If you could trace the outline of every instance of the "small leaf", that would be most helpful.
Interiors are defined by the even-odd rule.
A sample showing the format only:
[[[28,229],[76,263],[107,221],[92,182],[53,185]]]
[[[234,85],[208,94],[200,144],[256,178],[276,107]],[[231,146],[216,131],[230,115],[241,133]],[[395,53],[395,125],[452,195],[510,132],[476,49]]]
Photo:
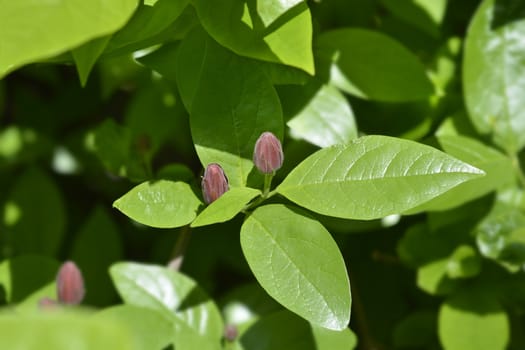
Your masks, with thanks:
[[[122,27],[131,16],[137,5],[137,0],[124,0],[116,1],[92,0],[88,2],[81,0],[69,0],[60,6],[53,2],[35,2],[31,0],[20,0],[3,3],[0,18],[2,38],[2,50],[0,50],[0,78],[9,72],[25,64],[53,56],[73,48],[91,39],[112,33]]]
[[[470,23],[465,44],[465,50],[463,62],[463,84],[467,109],[470,117],[477,130],[482,133],[490,134],[495,142],[511,153],[515,153],[525,145],[525,97],[525,43],[522,39],[525,34],[525,19],[516,15],[523,12],[523,5],[519,2],[488,0],[482,2]]]
[[[244,187],[242,188],[233,188],[226,192],[220,197],[205,208],[192,223],[190,227],[198,227],[227,221],[231,219],[242,210],[247,203],[262,193],[258,190]]]
[[[276,204],[259,207],[246,219],[241,229],[241,246],[249,265],[261,286],[276,300],[287,308],[316,325],[335,330],[342,330],[348,326],[351,300],[349,282],[344,261],[338,248],[328,231],[318,222],[304,215],[300,211]]]
[[[419,310],[409,315],[400,321],[395,328],[393,334],[393,342],[396,348],[426,349],[431,348],[431,344],[434,344],[437,340],[437,313],[433,311]]]
[[[393,15],[406,22],[411,24],[416,28],[435,38],[439,38],[440,32],[439,28],[446,12],[447,0],[382,0],[381,2]]]
[[[138,222],[148,226],[160,228],[173,228],[183,226],[189,224],[196,217],[196,213],[199,207],[202,203],[193,192],[189,185],[183,182],[174,182],[166,180],[159,180],[151,182],[145,182],[135,187],[114,202],[113,206],[132,219]]]
[[[152,310],[131,305],[120,305],[107,308],[94,315],[93,319],[103,322],[113,321],[126,327],[135,339],[135,345],[137,349],[162,349],[169,345],[173,338],[173,331],[170,323],[158,313]]]
[[[445,295],[450,293],[456,286],[455,282],[447,276],[448,258],[444,258],[436,261],[433,261],[421,267],[417,270],[417,286],[426,292],[433,295]]]
[[[466,181],[483,175],[482,171],[428,146],[405,140],[382,136],[366,136],[355,140],[347,145],[338,145],[318,151],[306,159],[293,170],[277,188],[278,192],[294,202],[320,214],[350,219],[376,219],[392,214],[398,214],[421,204]]]
[[[72,50],[72,55],[75,62],[80,81],[82,86],[86,85],[89,75],[94,65],[104,50],[109,41],[111,37],[109,36],[104,36],[92,40]]]
[[[259,5],[256,9],[251,7],[254,2],[248,2],[233,0],[192,0],[202,25],[210,35],[222,45],[230,49],[237,54],[267,61],[281,63],[300,68],[309,73],[314,74],[314,64],[311,46],[312,36],[312,27],[310,10],[304,1],[294,0],[296,5],[292,7],[290,1],[286,1],[286,5],[281,1],[274,1],[274,7],[270,9],[265,2],[263,7]],[[252,14],[264,8],[270,11],[264,11],[261,18],[268,23],[273,20],[272,25],[266,25],[258,22],[258,13],[256,18],[252,19]],[[280,13],[282,20],[274,21]],[[280,5],[279,10],[275,5]]]
[[[446,350],[463,350],[467,349],[486,350],[504,350],[508,344],[510,328],[508,318],[504,310],[495,298],[482,290],[473,288],[452,296],[443,303],[440,309],[439,316],[439,339]]]
[[[193,280],[179,273],[164,267],[131,263],[117,263],[110,268],[110,273],[117,289],[126,304],[142,307],[157,311],[167,319],[173,322],[178,333],[173,336],[184,336],[179,333],[190,332],[189,338],[204,338],[218,341],[223,335],[223,325],[220,313],[216,306],[204,293]]]
[[[357,129],[351,107],[345,97],[334,87],[330,85],[323,85],[315,83],[304,86],[294,87],[289,87],[280,91],[281,100],[283,104],[283,108],[286,113],[286,108],[293,109],[290,113],[291,120],[287,122],[293,136],[303,139],[319,147],[327,147],[337,144],[346,143],[357,137]]]
[[[346,92],[361,98],[389,102],[397,102],[417,100],[427,98],[433,91],[432,84],[426,75],[424,66],[419,61],[417,57],[395,40],[381,33],[363,29],[354,29],[345,28],[325,32],[320,35],[317,42],[317,50],[321,61],[329,71],[320,73],[329,76],[331,83]]]
[[[448,277],[455,279],[460,278],[469,278],[475,276],[479,274],[481,270],[481,260],[474,248],[468,245],[462,245],[457,247],[450,257],[447,264],[447,273]]]

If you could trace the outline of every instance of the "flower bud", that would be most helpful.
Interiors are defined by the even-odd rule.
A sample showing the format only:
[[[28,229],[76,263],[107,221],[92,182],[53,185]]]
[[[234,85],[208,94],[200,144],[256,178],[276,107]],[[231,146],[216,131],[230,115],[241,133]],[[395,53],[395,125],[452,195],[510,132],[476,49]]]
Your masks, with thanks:
[[[66,261],[61,267],[57,276],[57,295],[59,303],[75,305],[80,303],[83,299],[85,294],[83,278],[81,272],[73,261]]]
[[[206,203],[209,204],[216,200],[224,193],[229,190],[228,180],[222,168],[219,164],[215,163],[210,163],[207,167],[204,173],[201,184],[203,196]]]
[[[263,132],[256,142],[253,157],[253,161],[256,167],[264,174],[270,174],[279,169],[282,165],[284,157],[281,144],[278,138],[272,132]]]
[[[236,326],[231,324],[229,324],[225,326],[224,333],[224,337],[228,342],[232,342],[235,341],[238,336],[238,330]]]

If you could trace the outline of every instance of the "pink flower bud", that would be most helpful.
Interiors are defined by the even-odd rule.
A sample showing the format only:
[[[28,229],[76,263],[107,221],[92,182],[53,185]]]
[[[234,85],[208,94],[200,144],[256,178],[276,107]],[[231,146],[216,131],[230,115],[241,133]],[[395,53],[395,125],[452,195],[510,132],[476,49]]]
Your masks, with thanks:
[[[231,324],[229,324],[225,326],[224,333],[224,337],[227,341],[232,342],[238,337],[238,330],[236,326]]]
[[[62,264],[57,276],[57,295],[59,303],[75,305],[80,303],[83,299],[85,294],[83,278],[81,272],[73,261],[67,261]]]
[[[219,164],[214,163],[210,163],[207,167],[204,173],[201,184],[204,199],[207,204],[211,203],[217,199],[224,193],[229,190],[228,180],[222,168]]]
[[[281,144],[278,138],[272,132],[263,132],[256,142],[254,151],[253,160],[256,167],[264,174],[270,174],[279,169],[282,165],[284,157]]]

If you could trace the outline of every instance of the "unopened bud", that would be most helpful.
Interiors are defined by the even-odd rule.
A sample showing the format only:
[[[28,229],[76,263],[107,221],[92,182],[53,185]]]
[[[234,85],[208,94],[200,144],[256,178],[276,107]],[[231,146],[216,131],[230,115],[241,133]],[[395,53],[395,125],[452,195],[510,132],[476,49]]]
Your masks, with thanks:
[[[238,335],[238,330],[236,326],[231,324],[229,324],[225,326],[224,333],[224,337],[227,341],[231,342],[235,341]]]
[[[272,132],[263,132],[256,142],[253,157],[253,161],[256,167],[264,174],[270,174],[279,169],[282,165],[284,157],[281,144],[278,138]]]
[[[207,167],[204,173],[201,184],[203,196],[206,203],[209,204],[216,200],[224,193],[229,190],[228,180],[222,168],[219,164],[214,163],[210,163]]]
[[[57,276],[57,295],[59,303],[75,305],[80,303],[83,299],[85,294],[83,278],[81,272],[78,268],[75,263],[71,261],[66,261],[61,267]]]

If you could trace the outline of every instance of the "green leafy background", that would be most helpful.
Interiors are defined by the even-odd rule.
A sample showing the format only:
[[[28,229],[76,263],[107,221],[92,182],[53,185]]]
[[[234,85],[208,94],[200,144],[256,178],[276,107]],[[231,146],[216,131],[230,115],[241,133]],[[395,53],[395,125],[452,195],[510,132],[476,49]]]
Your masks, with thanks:
[[[127,349],[322,350],[371,349],[520,350],[525,348],[525,173],[523,169],[525,138],[525,2],[514,0],[114,0],[0,1],[0,349]],[[42,297],[56,299],[56,272],[65,260],[74,260],[83,274],[87,293],[81,307],[43,310],[37,306]],[[272,131],[283,144],[284,162],[265,191],[268,181],[252,164],[254,144],[263,131]],[[211,205],[204,205],[200,184],[204,168],[211,162],[223,165],[231,189]]]

